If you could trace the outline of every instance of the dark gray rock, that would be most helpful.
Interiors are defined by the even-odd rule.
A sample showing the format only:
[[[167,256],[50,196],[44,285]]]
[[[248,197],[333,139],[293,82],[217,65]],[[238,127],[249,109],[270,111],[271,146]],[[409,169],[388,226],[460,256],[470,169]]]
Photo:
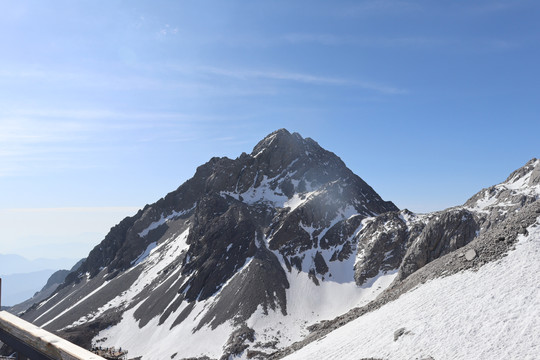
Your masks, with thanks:
[[[469,199],[464,205],[465,208],[476,210],[477,222],[480,228],[480,232],[488,230],[493,225],[499,223],[505,219],[508,215],[537,200],[538,195],[532,187],[540,183],[540,162],[534,157],[522,167],[513,172],[503,183],[482,190]],[[516,188],[520,186],[521,190]]]
[[[243,153],[237,158],[216,157],[198,167],[193,177],[178,188],[153,204],[146,206],[111,229],[103,241],[93,249],[79,268],[72,271],[50,301],[29,310],[25,316],[50,330],[59,330],[88,315],[91,321],[66,329],[66,334],[77,341],[85,344],[102,329],[115,324],[124,312],[132,308],[139,327],[148,326],[150,320],[157,318],[162,325],[174,314],[173,328],[191,316],[197,301],[216,297],[198,317],[196,324],[190,324],[196,331],[206,324],[215,327],[230,320],[238,328],[259,308],[265,313],[275,310],[287,315],[286,290],[290,287],[285,271],[305,271],[317,285],[327,276],[332,263],[348,260],[357,251],[354,235],[365,217],[399,210],[393,203],[384,201],[367,183],[350,171],[336,155],[323,149],[311,139],[280,129],[261,140],[250,154]],[[108,310],[100,316],[92,317],[99,309],[131,286],[143,271],[143,264],[135,266],[150,245],[163,249],[172,244],[188,228],[185,250],[167,259],[168,263],[130,302]],[[233,336],[227,351],[232,354],[248,349]],[[283,201],[295,196],[305,201],[295,208],[284,206]],[[164,249],[152,254],[152,259],[162,260],[165,255]],[[314,256],[309,262],[310,269],[301,269],[306,256]],[[262,357],[264,352],[251,352],[249,356]],[[83,341],[84,333],[89,337]]]
[[[285,315],[287,314],[286,291],[289,287],[285,272],[275,255],[271,252],[264,248],[259,248],[254,257],[246,268],[235,276],[230,282],[219,294],[215,303],[203,317],[197,327],[197,330],[206,324],[210,324],[214,328],[228,320],[233,319],[238,324],[246,321],[261,305],[265,315],[270,310],[279,310]]]
[[[248,347],[248,342],[253,342],[255,339],[255,331],[251,328],[250,328],[245,324],[243,324],[233,332],[230,336],[225,347],[223,355],[219,360],[227,360],[231,357],[240,356]]]
[[[428,263],[442,256],[462,247],[472,241],[476,235],[478,229],[478,225],[473,214],[469,211],[464,209],[451,209],[438,214],[429,222],[407,250],[400,268],[397,279],[402,280],[424,266]]]
[[[451,252],[427,264],[401,281],[396,281],[373,301],[366,305],[358,308],[354,308],[345,314],[337,317],[333,320],[320,322],[309,327],[311,333],[303,340],[293,344],[285,349],[281,349],[273,353],[269,358],[273,360],[280,359],[300,349],[306,345],[321,338],[340,327],[370,312],[380,308],[389,302],[395,300],[408,291],[432,279],[445,276],[449,276],[468,269],[475,270],[486,264],[497,260],[506,255],[515,242],[522,226],[529,227],[537,222],[538,215],[537,211],[540,210],[540,200],[538,200],[511,214],[503,221],[495,225],[459,250]],[[465,259],[464,252],[470,249],[476,249],[478,256],[470,262]],[[512,241],[497,241],[498,237],[504,237]]]
[[[410,334],[410,331],[407,331],[406,328],[400,328],[394,332],[394,342],[398,340],[401,336],[405,335]]]
[[[380,272],[385,272],[399,268],[407,250],[414,239],[420,234],[429,218],[430,217],[419,217],[407,210],[397,212],[388,212],[377,217],[372,221],[368,222],[359,234],[357,238],[358,246],[358,255],[354,270],[356,283],[361,287],[367,279],[377,276]]]

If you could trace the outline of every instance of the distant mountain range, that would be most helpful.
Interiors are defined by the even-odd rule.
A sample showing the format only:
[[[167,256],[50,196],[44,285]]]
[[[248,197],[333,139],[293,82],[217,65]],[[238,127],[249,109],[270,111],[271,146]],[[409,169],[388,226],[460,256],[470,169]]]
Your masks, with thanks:
[[[46,299],[63,283],[67,275],[71,272],[77,270],[85,259],[82,259],[73,266],[69,270],[63,269],[52,272],[52,270],[45,270],[41,272],[33,273],[9,275],[5,277],[4,283],[6,284],[7,302],[15,305],[9,307],[8,311],[16,315],[25,311],[33,305]],[[42,277],[46,274],[50,274],[45,282]],[[15,290],[19,286],[19,291]],[[21,292],[20,288],[24,289]],[[34,289],[40,289],[39,291]]]
[[[0,254],[0,276],[6,276],[4,275],[27,273],[45,270],[58,269],[64,268],[69,270],[79,259],[62,258],[54,259],[41,258],[32,260],[27,259],[22,256],[14,254]]]
[[[67,258],[53,259],[41,259],[29,260],[21,256],[13,254],[0,254],[0,278],[2,278],[2,305],[7,305],[11,306],[24,301],[32,297],[35,293],[39,291],[48,280],[50,276],[60,269],[71,269],[76,260]]]
[[[214,158],[198,168],[194,176],[174,191],[119,223],[47,299],[39,301],[21,316],[84,346],[119,346],[144,359],[251,359],[372,358],[391,359],[494,358],[485,344],[497,343],[498,348],[512,345],[521,320],[526,321],[539,292],[538,281],[526,288],[532,296],[517,304],[484,288],[483,306],[489,306],[504,322],[507,310],[513,308],[503,331],[494,330],[489,341],[476,335],[483,326],[474,320],[484,309],[473,307],[466,316],[458,316],[453,305],[463,308],[478,301],[478,282],[493,287],[502,282],[500,294],[532,279],[514,272],[522,260],[534,271],[540,263],[540,232],[536,230],[540,217],[540,160],[533,159],[510,175],[505,182],[479,192],[461,206],[426,214],[416,214],[383,200],[369,185],[348,169],[338,156],[320,147],[314,140],[280,129],[261,140],[250,154],[243,153],[236,159]],[[519,358],[531,358],[537,339],[516,349]],[[540,332],[533,318],[521,344]],[[469,356],[450,357],[461,341]],[[479,344],[476,349],[459,336],[462,331]],[[448,333],[455,337],[445,351],[442,338]],[[443,320],[455,328],[434,325]],[[503,274],[505,265],[514,273]],[[454,317],[436,318],[447,312]],[[501,281],[492,274],[501,273]],[[403,313],[394,304],[402,304]],[[434,339],[432,344],[421,339]]]

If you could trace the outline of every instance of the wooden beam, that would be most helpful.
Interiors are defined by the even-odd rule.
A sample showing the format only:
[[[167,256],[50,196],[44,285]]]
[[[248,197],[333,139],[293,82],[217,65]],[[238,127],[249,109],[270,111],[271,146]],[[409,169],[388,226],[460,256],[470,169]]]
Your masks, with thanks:
[[[22,354],[33,360],[106,360],[95,354],[30,323],[20,318],[5,311],[0,311],[0,340]]]

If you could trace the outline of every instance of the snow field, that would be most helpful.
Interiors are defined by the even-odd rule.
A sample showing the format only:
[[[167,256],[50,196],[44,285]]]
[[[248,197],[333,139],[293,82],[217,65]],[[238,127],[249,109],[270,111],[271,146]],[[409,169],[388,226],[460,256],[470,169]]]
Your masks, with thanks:
[[[319,340],[288,356],[286,360],[309,359],[356,359],[366,357],[389,359],[421,359],[430,356],[437,360],[452,359],[512,359],[533,360],[539,358],[540,348],[540,233],[539,218],[536,224],[530,227],[528,236],[520,235],[516,248],[505,257],[493,263],[487,264],[476,272],[467,271],[444,278],[435,279],[403,295],[398,299],[345,325]],[[408,332],[394,341],[394,332],[402,327]]]
[[[292,273],[286,273],[291,288],[286,290],[287,304],[287,316],[282,315],[280,308],[275,311],[269,310],[268,315],[264,314],[260,306],[247,322],[248,326],[254,329],[256,333],[256,342],[278,341],[278,347],[284,347],[302,339],[308,334],[307,327],[319,321],[332,319],[355,307],[364,305],[371,301],[391,283],[397,273],[380,274],[372,280],[371,287],[357,287],[354,281],[343,283],[325,280],[320,282],[319,286],[315,285],[306,272],[299,272],[293,268]]]
[[[217,294],[203,301],[196,301],[193,309],[183,322],[172,327],[173,323],[184,309],[189,305],[188,301],[183,302],[178,309],[169,316],[163,324],[159,325],[159,316],[155,317],[143,327],[139,328],[138,322],[134,316],[137,306],[125,312],[119,324],[102,331],[92,341],[101,340],[98,345],[108,347],[114,346],[128,349],[130,357],[143,356],[144,360],[156,360],[169,359],[177,352],[180,358],[189,357],[209,356],[213,358],[219,358],[230,335],[234,328],[228,321],[214,329],[207,325],[195,332],[194,330],[207,310],[215,303]],[[157,277],[158,272],[165,268],[187,248],[186,240],[189,232],[189,228],[178,237],[162,244],[152,250],[148,258],[140,264],[146,268],[130,290],[111,301],[113,306],[120,306],[131,301],[140,291]],[[252,258],[249,258],[244,265],[234,276],[238,276],[251,262]],[[164,247],[165,255],[160,258],[160,247]],[[111,304],[106,304],[105,309],[111,308]],[[174,272],[169,276],[177,276],[178,272]],[[222,286],[227,286],[234,277]]]
[[[194,333],[193,328],[198,322],[199,317],[214,299],[212,298],[202,302],[196,302],[193,310],[185,320],[171,329],[173,323],[181,312],[189,305],[184,301],[177,311],[172,314],[162,325],[158,325],[160,317],[154,317],[144,328],[139,328],[138,322],[133,315],[136,309],[131,309],[124,314],[122,321],[117,325],[101,332],[95,339],[106,338],[104,342],[98,343],[103,346],[121,346],[129,350],[129,357],[143,356],[144,360],[157,360],[170,359],[173,354],[178,353],[179,358],[188,357],[196,357],[205,355],[215,359],[220,357],[224,346],[234,328],[227,323],[219,326],[213,330],[207,326]]]

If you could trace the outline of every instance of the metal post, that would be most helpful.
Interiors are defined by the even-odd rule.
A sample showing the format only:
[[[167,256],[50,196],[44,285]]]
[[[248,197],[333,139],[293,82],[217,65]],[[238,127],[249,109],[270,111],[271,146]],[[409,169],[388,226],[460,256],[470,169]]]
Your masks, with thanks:
[[[0,312],[1,310],[1,300],[2,290],[1,292],[2,284],[2,280],[0,277]]]

